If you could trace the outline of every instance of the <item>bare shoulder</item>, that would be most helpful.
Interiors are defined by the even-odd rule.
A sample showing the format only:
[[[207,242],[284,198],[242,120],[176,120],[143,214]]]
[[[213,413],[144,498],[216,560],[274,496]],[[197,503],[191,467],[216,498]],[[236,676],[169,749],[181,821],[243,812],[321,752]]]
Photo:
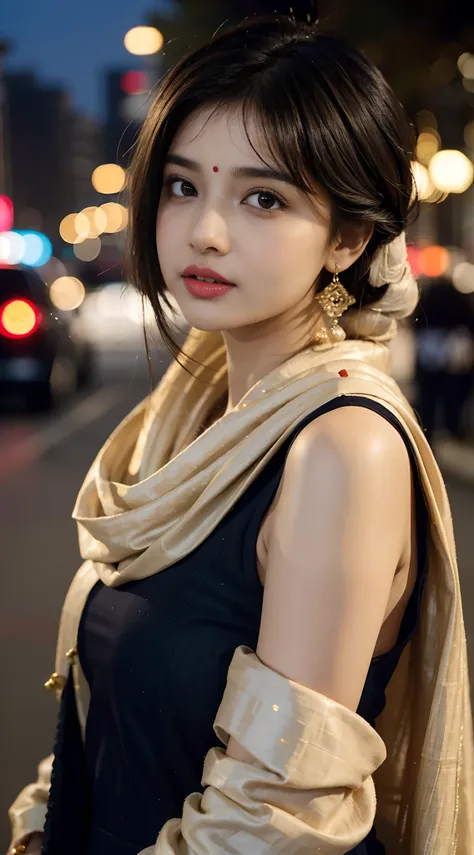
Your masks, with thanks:
[[[305,466],[320,466],[323,462],[330,467],[338,463],[350,465],[351,469],[361,467],[376,467],[379,474],[381,466],[396,477],[410,471],[410,463],[406,446],[400,434],[388,421],[372,410],[357,405],[341,407],[330,411],[320,416],[303,429],[292,444],[287,459],[288,468],[296,467],[301,463]]]
[[[411,490],[411,470],[408,452],[401,435],[388,421],[373,411],[363,407],[349,406],[329,411],[304,427],[291,446],[286,459],[272,523],[267,532],[266,544],[268,548],[272,530],[277,521],[280,533],[287,529],[301,528],[309,513],[313,527],[319,523],[331,530],[337,525],[341,536],[345,529],[350,537],[357,538],[355,527],[371,529],[371,523],[376,521],[385,529],[395,532],[401,527],[400,536],[405,535]],[[316,521],[314,517],[315,508],[319,509]]]
[[[411,467],[407,448],[400,434],[388,421],[372,410],[359,406],[345,406],[330,411],[320,416],[302,429],[290,447],[278,491],[262,531],[262,547],[267,555],[272,531],[277,520],[279,527],[297,516],[301,521],[301,507],[313,509],[317,505],[321,514],[339,519],[349,494],[360,499],[359,512],[375,514],[370,502],[390,498],[390,502],[379,505],[387,522],[389,513],[396,514],[407,509],[412,485]]]

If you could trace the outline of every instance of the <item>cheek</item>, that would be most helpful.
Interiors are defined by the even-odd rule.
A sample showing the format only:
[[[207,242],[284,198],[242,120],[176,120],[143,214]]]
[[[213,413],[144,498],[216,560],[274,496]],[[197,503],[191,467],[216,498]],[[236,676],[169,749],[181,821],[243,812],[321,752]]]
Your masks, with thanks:
[[[290,283],[292,290],[300,288],[305,290],[316,278],[324,263],[324,253],[326,242],[326,231],[313,223],[299,220],[284,223],[282,218],[281,228],[277,227],[268,230],[266,236],[261,234],[253,243],[253,254],[264,277],[275,290],[276,287],[287,288]]]

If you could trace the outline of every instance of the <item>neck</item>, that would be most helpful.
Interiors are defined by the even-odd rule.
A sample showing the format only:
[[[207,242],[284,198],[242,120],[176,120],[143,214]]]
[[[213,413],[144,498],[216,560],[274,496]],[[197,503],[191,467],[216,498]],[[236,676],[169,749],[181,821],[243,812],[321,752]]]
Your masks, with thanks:
[[[322,311],[312,308],[311,316],[303,319],[291,318],[286,315],[241,329],[222,332],[226,348],[228,376],[228,399],[225,413],[233,409],[252,386],[298,352],[315,344],[315,334],[323,322]]]

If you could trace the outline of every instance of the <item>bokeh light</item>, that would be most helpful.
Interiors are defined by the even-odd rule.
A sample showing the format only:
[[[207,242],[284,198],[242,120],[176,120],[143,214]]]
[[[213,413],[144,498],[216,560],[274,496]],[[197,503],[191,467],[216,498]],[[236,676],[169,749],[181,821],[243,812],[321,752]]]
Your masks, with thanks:
[[[423,131],[418,137],[416,147],[416,154],[419,161],[426,166],[430,163],[431,158],[438,152],[441,144],[441,138],[438,132],[434,128],[430,128]]]
[[[465,261],[457,264],[452,273],[452,280],[455,288],[462,293],[474,293],[474,264]]]
[[[472,182],[474,177],[474,168],[472,162],[463,152],[456,150],[442,150],[433,156],[428,167],[431,180],[437,189],[446,193],[461,193],[468,189]]]
[[[104,232],[107,222],[107,218],[105,213],[98,206],[90,206],[83,209],[78,216],[81,216],[80,225],[84,222],[82,219],[82,214],[88,219],[88,227],[87,231],[81,231],[78,236],[80,239],[93,238],[97,237]]]
[[[430,178],[427,168],[417,161],[413,161],[411,164],[415,187],[415,193],[421,201],[427,201],[432,197],[435,190]]]
[[[77,215],[76,213],[72,213],[63,218],[60,224],[59,228],[59,232],[61,237],[65,242],[70,243],[74,243],[78,236],[75,225],[75,222]]]
[[[10,246],[8,237],[8,233],[0,233],[0,265],[8,264],[6,260],[8,256]]]
[[[80,212],[75,216],[74,225],[76,233],[76,238],[74,242],[75,243],[79,240],[84,240],[88,237],[90,228],[89,218],[86,213]]]
[[[105,212],[99,207],[95,207],[93,214],[93,220],[94,226],[98,233],[98,234],[102,234],[105,230],[107,226],[107,216]]]
[[[428,277],[437,277],[443,275],[447,270],[449,265],[450,259],[449,251],[444,247],[437,245],[430,245],[421,249],[418,256],[418,265],[420,273]]]
[[[16,231],[8,231],[0,234],[0,263],[11,265],[15,265],[21,263],[26,251],[26,243],[24,237]]]
[[[145,93],[149,88],[149,83],[147,74],[143,71],[135,70],[131,70],[122,75],[120,82],[120,86],[123,92],[129,95]]]
[[[84,300],[85,296],[85,289],[83,284],[78,278],[70,276],[62,276],[57,279],[51,284],[49,293],[51,300],[58,310],[71,311],[78,308]]]
[[[125,47],[129,53],[142,56],[151,55],[156,53],[161,49],[164,39],[160,31],[153,27],[145,26],[137,26],[128,31],[124,38],[124,43]]]
[[[458,68],[464,78],[474,79],[474,54],[466,52],[459,57],[457,62]]]
[[[407,245],[407,257],[414,277],[416,278],[420,275],[419,258],[420,250],[417,246],[411,245]]]
[[[90,238],[96,238],[105,231],[107,224],[107,216],[101,207],[93,206],[89,206],[78,213],[67,215],[62,221],[59,228],[60,235],[67,243],[77,244]]]
[[[426,129],[438,129],[438,123],[435,115],[431,111],[426,109],[421,109],[416,115],[416,121],[420,132]]]
[[[37,232],[22,230],[13,230],[0,233],[0,263],[10,265],[23,264],[36,267],[46,264],[52,256],[52,245],[50,241],[44,234]]]
[[[3,335],[13,338],[19,338],[30,335],[38,327],[41,320],[41,315],[37,308],[29,301],[24,299],[14,299],[9,301],[1,307],[0,325]]]
[[[109,233],[114,233],[122,231],[127,226],[128,220],[128,211],[123,205],[113,202],[108,202],[100,206],[100,209],[104,212],[106,219],[106,225],[103,231]]]
[[[14,219],[14,208],[12,200],[7,195],[0,195],[0,231],[2,232],[12,230]]]
[[[87,262],[94,260],[100,253],[102,244],[99,237],[92,237],[79,242],[75,243],[73,249],[75,255],[79,260]]]
[[[125,184],[126,176],[124,169],[117,164],[109,163],[98,166],[94,171],[92,175],[92,183],[95,190],[100,193],[105,194],[111,194],[120,192],[123,188]]]
[[[25,230],[20,230],[17,232],[24,240],[25,244],[24,251],[21,258],[21,262],[26,265],[37,267],[46,264],[52,256],[53,250],[51,242],[45,235],[35,231]]]

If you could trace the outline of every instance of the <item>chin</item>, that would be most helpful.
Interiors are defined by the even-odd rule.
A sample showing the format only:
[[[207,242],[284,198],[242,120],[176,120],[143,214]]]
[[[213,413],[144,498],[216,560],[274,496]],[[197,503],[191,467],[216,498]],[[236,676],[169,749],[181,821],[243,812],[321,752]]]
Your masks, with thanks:
[[[231,318],[231,313],[222,306],[217,306],[213,300],[203,300],[201,304],[189,305],[195,302],[191,296],[189,301],[180,299],[178,304],[181,313],[185,320],[190,326],[203,331],[223,331],[234,328],[235,329],[246,325],[246,323],[235,323],[235,318]]]
[[[183,316],[189,325],[189,326],[199,330],[211,332],[224,332],[233,328],[239,328],[241,325],[233,326],[224,318],[218,318],[217,316],[213,319],[209,317],[204,317],[202,313],[183,312]]]
[[[174,293],[169,289],[184,319],[189,326],[199,330],[211,332],[223,332],[244,329],[266,321],[267,317],[259,318],[245,316],[240,318],[235,306],[226,305],[228,295],[213,299],[200,299],[192,296],[184,289],[174,289]]]

